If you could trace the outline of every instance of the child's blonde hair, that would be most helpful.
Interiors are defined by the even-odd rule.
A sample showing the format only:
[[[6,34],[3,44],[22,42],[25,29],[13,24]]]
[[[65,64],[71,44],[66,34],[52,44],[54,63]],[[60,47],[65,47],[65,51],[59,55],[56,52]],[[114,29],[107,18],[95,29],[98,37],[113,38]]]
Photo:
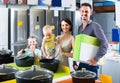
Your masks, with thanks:
[[[45,25],[43,28],[43,34],[46,32],[52,32],[52,26],[50,25]]]

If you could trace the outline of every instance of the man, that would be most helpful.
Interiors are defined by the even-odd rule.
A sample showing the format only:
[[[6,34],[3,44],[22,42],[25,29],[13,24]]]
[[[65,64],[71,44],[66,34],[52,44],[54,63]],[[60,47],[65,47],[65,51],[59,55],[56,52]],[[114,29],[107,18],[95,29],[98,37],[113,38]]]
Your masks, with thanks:
[[[94,22],[91,20],[90,21],[90,17],[92,14],[92,6],[88,3],[83,3],[82,5],[81,3],[80,12],[82,23],[79,27],[78,30],[78,34],[84,34],[92,36],[98,38],[100,42],[100,47],[98,51],[98,52],[95,57],[87,61],[89,62],[87,63],[80,62],[78,67],[77,70],[81,70],[81,68],[86,68],[88,70],[95,72],[97,75],[98,69],[97,62],[98,62],[100,58],[101,58],[106,54],[108,46],[108,42],[106,37],[101,27],[98,23]],[[76,70],[76,66],[77,66],[75,62],[73,65],[73,66]]]

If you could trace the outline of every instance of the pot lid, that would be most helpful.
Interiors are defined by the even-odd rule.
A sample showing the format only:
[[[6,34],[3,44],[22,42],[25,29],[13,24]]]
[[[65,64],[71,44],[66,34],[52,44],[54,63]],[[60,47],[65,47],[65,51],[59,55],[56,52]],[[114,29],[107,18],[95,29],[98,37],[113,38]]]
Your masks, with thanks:
[[[18,71],[18,69],[11,66],[8,66],[4,64],[0,65],[0,75],[6,75],[14,73]]]
[[[96,77],[96,73],[95,73],[91,71],[89,71],[84,68],[82,70],[78,70],[78,71],[71,72],[71,76],[75,78],[85,79],[94,78]]]
[[[1,56],[2,55],[7,54],[12,54],[12,51],[11,50],[2,48],[0,51]]]
[[[31,54],[29,53],[25,52],[16,56],[17,59],[22,59],[27,57]]]
[[[53,72],[49,70],[43,68],[39,68],[35,65],[33,65],[32,68],[28,68],[24,70],[18,71],[15,75],[16,78],[24,79],[33,80],[38,80],[42,79],[51,78],[53,77]]]

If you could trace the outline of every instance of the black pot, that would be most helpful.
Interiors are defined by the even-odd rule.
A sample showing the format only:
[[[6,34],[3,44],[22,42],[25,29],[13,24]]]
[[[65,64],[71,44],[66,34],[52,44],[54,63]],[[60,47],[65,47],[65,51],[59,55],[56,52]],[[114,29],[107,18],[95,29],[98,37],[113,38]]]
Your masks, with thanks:
[[[0,82],[3,81],[14,79],[15,79],[15,74],[18,70],[18,69],[10,66],[6,66],[5,64],[1,65],[0,66]]]
[[[34,57],[30,57],[28,56],[26,57],[21,59],[16,57],[15,58],[15,62],[17,66],[24,67],[28,67],[34,65]]]
[[[20,71],[18,71],[15,75],[17,83],[52,83],[53,77],[53,72],[50,71],[42,68],[38,68],[34,65],[35,66],[31,66],[33,67],[31,68]]]
[[[0,64],[2,64],[13,63],[14,61],[14,57],[7,57],[5,58],[0,58]]]
[[[96,74],[93,72],[86,70],[82,69],[84,70],[75,71],[71,72],[72,79],[73,83],[95,83],[95,80]]]
[[[59,65],[59,60],[55,59],[41,59],[40,62],[40,67],[48,69],[54,72],[54,74],[57,70]]]
[[[4,49],[0,50],[0,58],[3,59],[8,57],[12,57],[11,56],[13,52],[11,50],[7,50],[3,48]]]

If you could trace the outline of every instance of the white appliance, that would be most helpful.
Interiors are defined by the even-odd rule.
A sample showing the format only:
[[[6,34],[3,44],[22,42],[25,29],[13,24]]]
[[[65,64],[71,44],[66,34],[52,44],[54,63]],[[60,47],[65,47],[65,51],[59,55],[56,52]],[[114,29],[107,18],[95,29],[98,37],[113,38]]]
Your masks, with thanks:
[[[8,8],[0,8],[0,13],[1,11],[0,16],[0,20],[1,18],[0,23],[0,49],[4,48],[7,49],[8,49],[8,10],[9,12]]]

